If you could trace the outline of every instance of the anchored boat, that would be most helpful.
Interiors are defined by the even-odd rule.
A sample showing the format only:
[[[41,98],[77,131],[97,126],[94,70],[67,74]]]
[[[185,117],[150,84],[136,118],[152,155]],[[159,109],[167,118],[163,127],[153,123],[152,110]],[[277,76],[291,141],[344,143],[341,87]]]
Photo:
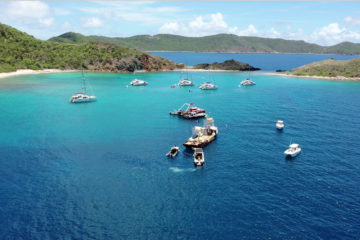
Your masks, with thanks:
[[[180,86],[194,86],[194,82],[189,80],[188,72],[187,74],[186,72],[186,76],[185,78],[181,78],[178,84]]]
[[[171,147],[170,151],[166,154],[166,156],[172,158],[176,157],[179,152],[179,150],[180,150],[178,146],[174,145],[176,146]]]
[[[214,121],[213,118],[207,118],[203,127],[197,126],[194,127],[194,131],[196,132],[196,136],[192,137],[189,138],[183,145],[187,147],[201,148],[207,146],[210,142],[214,141],[218,133],[218,128],[214,125]]]
[[[256,85],[256,82],[252,81],[248,78],[244,80],[240,83],[239,87],[240,86],[251,86]]]
[[[284,127],[284,122],[282,120],[278,120],[276,123],[276,127],[278,130],[282,130]]]
[[[210,82],[205,82],[207,83],[202,83],[200,87],[198,87],[202,90],[216,90],[218,87]]]
[[[288,157],[294,157],[298,155],[299,153],[300,155],[301,149],[299,146],[299,144],[293,143],[294,144],[290,144],[288,149],[285,152],[284,150],[284,154]]]
[[[184,103],[179,109],[169,113],[172,115],[178,115],[187,119],[194,119],[204,117],[206,116],[205,110],[197,107],[192,104],[194,103]]]
[[[92,102],[97,100],[96,96],[91,96],[87,95],[86,80],[84,75],[83,68],[82,69],[82,79],[83,87],[82,85],[83,92],[76,93],[70,98],[70,102],[73,103],[81,103]]]
[[[203,166],[205,164],[205,160],[204,153],[202,148],[194,148],[194,155],[193,153],[194,161],[194,165],[195,167],[199,166]]]
[[[147,82],[140,79],[135,79],[129,83],[133,86],[144,86],[148,84]]]

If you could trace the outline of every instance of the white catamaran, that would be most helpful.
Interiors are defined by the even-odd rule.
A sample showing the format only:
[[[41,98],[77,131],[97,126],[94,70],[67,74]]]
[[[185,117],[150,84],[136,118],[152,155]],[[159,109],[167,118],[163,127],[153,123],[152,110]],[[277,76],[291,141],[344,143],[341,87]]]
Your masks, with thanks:
[[[70,98],[70,102],[73,103],[81,103],[92,102],[97,100],[96,96],[91,96],[87,95],[86,80],[84,75],[83,68],[81,68],[82,70],[82,85],[83,83],[82,90],[84,91],[77,93],[76,93]]]

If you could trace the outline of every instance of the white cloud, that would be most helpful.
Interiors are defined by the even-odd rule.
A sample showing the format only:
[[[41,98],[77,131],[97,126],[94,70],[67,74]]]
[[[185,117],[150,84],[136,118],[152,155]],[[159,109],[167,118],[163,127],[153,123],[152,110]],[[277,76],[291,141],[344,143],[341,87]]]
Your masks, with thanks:
[[[11,20],[18,23],[30,25],[34,25],[43,26],[47,27],[53,24],[54,20],[51,15],[51,9],[46,3],[38,1],[15,1],[5,4],[1,12],[1,18],[4,22],[4,20]]]
[[[48,18],[43,18],[39,19],[39,21],[42,25],[47,26],[51,26],[54,22],[54,18],[50,18],[52,17]]]
[[[152,6],[153,2],[140,2],[136,1],[128,2],[125,1],[119,2],[103,1],[105,2],[97,2],[99,5],[99,7],[89,7],[79,8],[79,10],[87,14],[94,14],[99,15],[106,19],[117,21],[122,21],[120,20],[128,21],[139,22],[145,25],[150,25],[161,24],[177,17],[181,17],[181,15],[176,16],[175,14],[177,14],[185,10],[181,7],[156,7]]]
[[[340,27],[338,23],[332,23],[328,25],[323,27],[317,31],[316,31],[309,37],[309,41],[311,41],[326,45],[330,45],[339,43],[345,41],[350,41],[359,42],[360,40],[360,32],[357,32],[351,31],[344,27]]]
[[[188,36],[201,36],[212,35],[220,33],[233,33],[237,31],[237,27],[233,28],[229,27],[227,23],[225,22],[221,13],[216,13],[206,16],[198,16],[193,20],[187,23],[171,22],[166,23],[161,26],[158,30],[159,33],[163,33],[176,34]]]
[[[238,28],[237,27],[233,28],[231,32],[240,36],[256,36],[260,35],[260,33],[256,28],[254,25],[250,24],[247,28],[242,30],[238,30]]]
[[[355,17],[347,16],[346,18],[345,16],[344,22],[346,26],[354,28],[360,25],[360,17]]]
[[[278,38],[282,37],[282,34],[274,29],[275,28],[271,28],[268,32],[268,37],[274,38]]]
[[[83,26],[86,27],[95,28],[102,27],[104,25],[101,19],[100,19],[96,17],[91,17],[83,19]]]

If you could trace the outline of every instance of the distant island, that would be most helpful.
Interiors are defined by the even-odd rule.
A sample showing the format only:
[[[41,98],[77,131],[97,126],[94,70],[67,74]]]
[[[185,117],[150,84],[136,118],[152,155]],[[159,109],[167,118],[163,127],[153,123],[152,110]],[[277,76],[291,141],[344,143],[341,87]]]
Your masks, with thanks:
[[[222,70],[241,71],[253,71],[260,70],[260,68],[256,68],[248,64],[236,61],[231,59],[232,60],[227,60],[222,63],[217,63],[217,62],[210,64],[198,64],[193,66],[194,69],[216,70]]]
[[[160,34],[152,36],[148,35],[140,35],[129,37],[114,37],[114,38],[102,36],[85,36],[81,34],[72,32],[68,32],[56,37],[50,38],[49,41],[63,43],[81,44],[93,41],[110,43],[144,51],[180,51],[203,52],[222,52],[245,53],[303,53],[326,54],[360,54],[360,44],[348,42],[344,42],[331,46],[322,46],[303,41],[293,40],[287,40],[276,38],[268,38],[241,36],[230,34],[223,34],[201,37],[189,37],[167,34]]]
[[[327,79],[350,80],[360,80],[360,58],[356,58],[351,60],[335,60],[332,58],[326,60],[315,62],[293,69],[290,72],[276,73],[276,75],[288,76],[307,77],[322,78]]]
[[[156,71],[171,70],[178,68],[183,68],[184,64],[177,64],[169,60],[143,52],[109,43],[103,42],[96,42],[90,41],[83,44],[73,44],[39,40],[27,34],[9,26],[0,23],[0,72],[14,72],[19,69],[30,69],[35,70],[50,69],[73,70],[80,69],[82,65],[86,70],[106,72],[132,72],[136,70]]]

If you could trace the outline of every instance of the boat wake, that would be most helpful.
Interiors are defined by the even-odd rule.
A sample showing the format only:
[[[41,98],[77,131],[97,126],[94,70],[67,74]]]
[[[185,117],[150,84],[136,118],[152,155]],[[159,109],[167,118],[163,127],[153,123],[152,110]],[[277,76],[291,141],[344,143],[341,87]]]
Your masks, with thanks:
[[[176,167],[171,167],[168,169],[175,173],[191,172],[193,172],[197,170],[194,168],[188,168],[184,169]]]

